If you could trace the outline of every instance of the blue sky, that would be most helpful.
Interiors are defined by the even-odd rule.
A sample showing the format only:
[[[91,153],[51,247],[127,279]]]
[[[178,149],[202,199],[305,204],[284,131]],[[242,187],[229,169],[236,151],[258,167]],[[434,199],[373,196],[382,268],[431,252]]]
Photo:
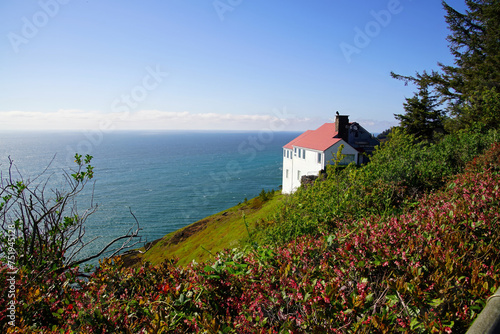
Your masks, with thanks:
[[[390,77],[390,71],[407,75],[420,71],[438,68],[437,62],[453,63],[445,39],[448,33],[440,0],[385,0],[367,1],[327,0],[135,0],[44,0],[36,1],[1,0],[0,8],[0,129],[59,129],[74,130],[153,129],[262,130],[291,131],[313,129],[333,119],[336,110],[361,123],[370,132],[380,132],[397,123],[392,114],[403,112],[404,97],[412,97],[414,89]],[[464,1],[450,0],[449,4],[461,11],[465,9]]]

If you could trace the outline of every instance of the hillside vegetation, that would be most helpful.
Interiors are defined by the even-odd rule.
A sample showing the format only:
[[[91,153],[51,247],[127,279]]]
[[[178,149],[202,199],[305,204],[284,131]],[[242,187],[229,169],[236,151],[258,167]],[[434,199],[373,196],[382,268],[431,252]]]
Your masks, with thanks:
[[[146,262],[155,265],[169,259],[176,259],[178,265],[187,265],[193,261],[201,262],[213,259],[217,253],[225,249],[241,247],[248,243],[250,234],[255,228],[257,224],[269,216],[283,200],[284,196],[273,191],[264,192],[260,196],[198,221],[149,244],[142,248],[128,253],[120,257],[127,266],[137,266]]]

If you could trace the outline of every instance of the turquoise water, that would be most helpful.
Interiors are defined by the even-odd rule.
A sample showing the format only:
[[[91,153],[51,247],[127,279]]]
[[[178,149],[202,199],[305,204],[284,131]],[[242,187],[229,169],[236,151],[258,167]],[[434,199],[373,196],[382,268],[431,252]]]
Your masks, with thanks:
[[[34,177],[50,164],[46,175],[53,175],[49,184],[52,188],[64,186],[63,171],[75,166],[73,159],[75,153],[92,155],[95,175],[94,200],[98,205],[98,211],[87,220],[86,238],[99,237],[82,255],[92,254],[114,238],[127,232],[136,223],[129,211],[129,207],[141,224],[143,240],[151,241],[207,216],[221,211],[237,204],[245,199],[257,196],[262,189],[278,189],[281,184],[282,146],[297,136],[297,133],[271,132],[119,132],[108,133],[90,132],[61,133],[29,133],[13,132],[0,134],[0,168],[5,178],[10,156],[25,179]],[[88,206],[92,188],[91,184],[80,197],[78,203],[79,210],[83,211]]]

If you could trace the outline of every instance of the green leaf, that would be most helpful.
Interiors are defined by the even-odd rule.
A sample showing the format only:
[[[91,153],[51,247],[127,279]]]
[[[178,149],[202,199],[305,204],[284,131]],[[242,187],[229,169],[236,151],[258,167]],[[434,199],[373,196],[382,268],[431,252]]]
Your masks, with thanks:
[[[437,307],[442,304],[444,300],[442,299],[433,299],[430,304],[431,306],[436,307]]]
[[[211,266],[208,266],[208,265],[204,267],[204,271],[208,273],[217,271]]]
[[[413,330],[421,326],[420,325],[420,324],[417,318],[413,318],[410,323],[410,329]]]
[[[387,295],[386,298],[388,302],[389,306],[392,306],[396,304],[399,300],[397,296],[395,295]]]

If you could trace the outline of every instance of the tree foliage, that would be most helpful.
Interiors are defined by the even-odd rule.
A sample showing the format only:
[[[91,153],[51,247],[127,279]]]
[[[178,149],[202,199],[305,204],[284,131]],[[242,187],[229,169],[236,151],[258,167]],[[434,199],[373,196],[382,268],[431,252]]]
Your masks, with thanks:
[[[457,102],[468,101],[477,93],[500,88],[500,3],[495,0],[466,0],[467,10],[465,14],[459,12],[443,1],[443,5],[447,13],[446,20],[451,33],[447,38],[450,50],[455,59],[455,66],[440,65],[444,73],[442,77],[447,80],[442,83],[437,82],[440,91]]]
[[[390,135],[394,128],[392,127],[390,128],[385,130],[379,134],[377,135],[377,139],[378,139],[383,142],[384,141],[385,141],[388,139],[388,135]]]
[[[500,124],[499,94],[500,90],[500,2],[495,0],[466,0],[467,9],[465,13],[461,13],[443,1],[443,5],[446,12],[446,20],[450,33],[447,39],[449,43],[449,49],[454,58],[454,65],[438,64],[441,70],[428,72],[418,73],[414,76],[405,76],[391,73],[395,78],[414,83],[421,88],[431,87],[451,117],[447,124],[448,130],[454,130],[471,127],[478,123],[493,128],[498,128]]]
[[[444,114],[439,108],[439,104],[437,101],[437,97],[431,94],[427,88],[423,88],[411,98],[407,98],[404,104],[405,114],[395,114],[395,118],[400,121],[400,126],[409,134],[414,135],[417,139],[432,142],[436,134],[444,133]]]

